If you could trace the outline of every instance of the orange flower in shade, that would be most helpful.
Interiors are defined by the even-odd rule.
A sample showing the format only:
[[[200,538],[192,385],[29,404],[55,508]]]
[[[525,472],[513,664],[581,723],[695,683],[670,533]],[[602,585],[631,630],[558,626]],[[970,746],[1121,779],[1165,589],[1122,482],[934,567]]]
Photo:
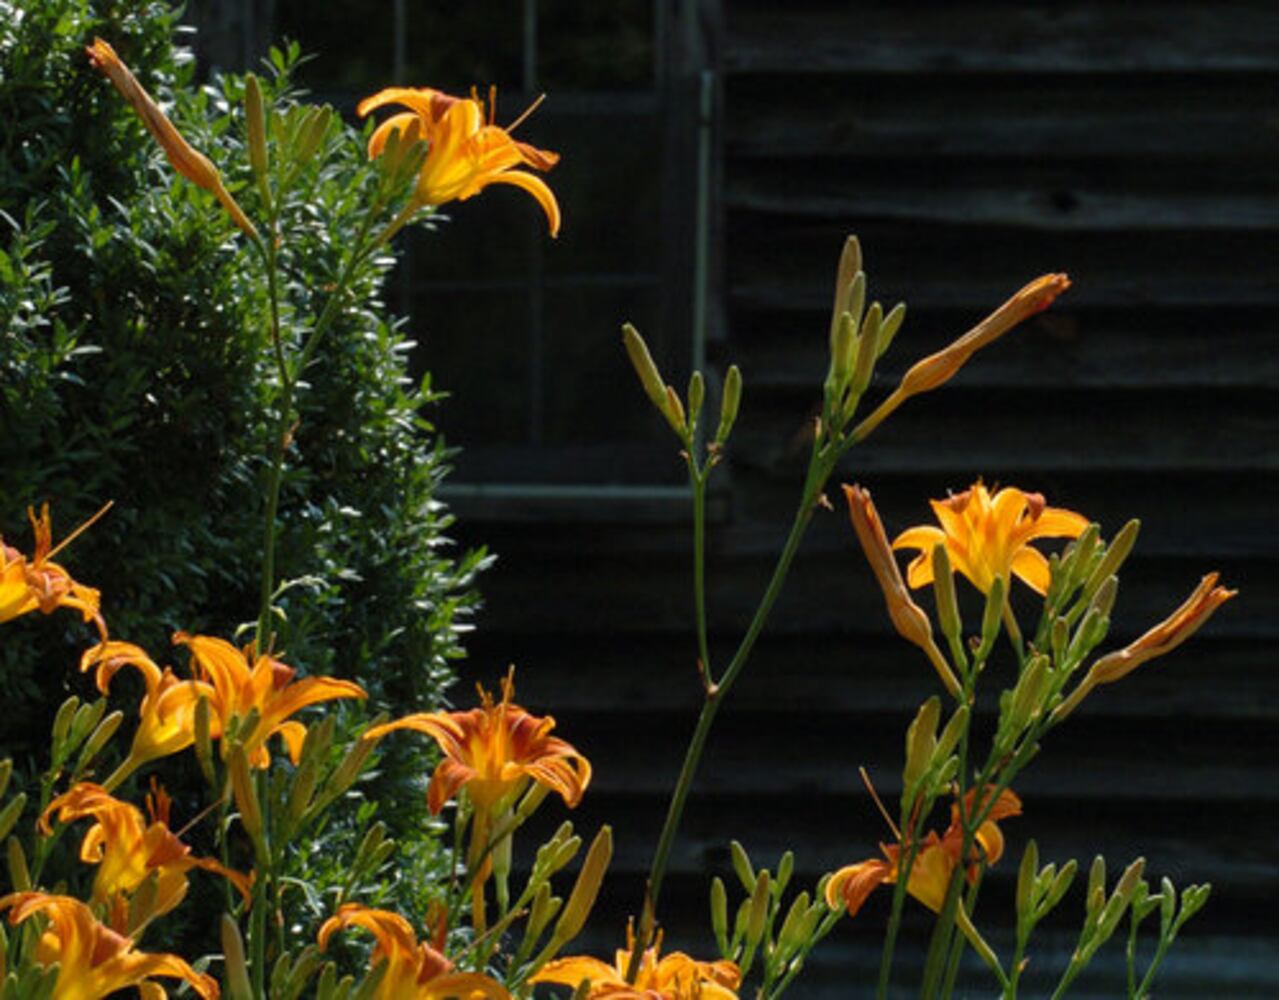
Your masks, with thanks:
[[[106,908],[110,925],[117,931],[134,933],[149,920],[168,912],[181,902],[188,889],[187,872],[196,867],[227,877],[248,901],[251,879],[225,867],[215,860],[194,857],[168,826],[170,798],[156,785],[146,799],[151,820],[148,824],[137,807],[112,797],[102,786],[82,781],[51,802],[38,822],[44,835],[51,833],[49,821],[54,812],[61,823],[89,817],[95,820],[81,841],[80,856],[83,862],[98,865],[91,902]],[[147,914],[134,914],[133,927],[129,926],[129,899],[143,882],[154,873],[157,879],[155,901]]]
[[[190,145],[117,55],[111,45],[101,38],[97,38],[85,50],[93,67],[104,74],[135,111],[178,173],[215,196],[242,231],[255,240],[259,237],[256,229],[224,185],[217,169],[208,158]]]
[[[60,607],[71,608],[80,611],[85,621],[94,623],[103,639],[106,640],[106,626],[99,610],[100,598],[98,590],[77,583],[64,568],[50,560],[106,512],[112,504],[107,504],[56,546],[52,546],[52,527],[48,504],[44,504],[38,517],[33,508],[27,508],[34,535],[34,552],[30,560],[0,539],[0,623],[37,610],[47,615]]]
[[[1093,688],[1119,680],[1148,660],[1164,655],[1182,643],[1201,627],[1224,602],[1234,597],[1238,592],[1218,585],[1219,573],[1205,575],[1186,601],[1163,621],[1124,648],[1104,655],[1092,665],[1084,679],[1064,702],[1052,713],[1056,722],[1064,719]]]
[[[265,741],[273,735],[281,735],[293,764],[299,763],[306,726],[290,717],[303,708],[317,703],[340,698],[367,698],[364,689],[352,681],[323,677],[309,677],[294,681],[296,670],[267,655],[254,655],[251,646],[242,651],[225,640],[177,632],[173,641],[190,649],[198,678],[211,685],[216,693],[210,704],[211,714],[218,717],[223,732],[233,719],[246,717],[253,708],[259,712],[259,723],[244,745],[250,765],[259,768],[269,767],[270,760]]]
[[[960,863],[963,835],[959,803],[952,807],[951,824],[941,836],[931,831],[921,844],[911,868],[907,884],[907,892],[934,912],[940,912],[956,866]],[[880,845],[886,861],[872,858],[840,869],[828,881],[825,892],[828,906],[846,908],[849,916],[854,916],[874,889],[881,885],[897,882],[901,849],[901,844]],[[1021,814],[1021,802],[1013,792],[1004,789],[991,807],[989,813],[976,832],[970,856],[967,860],[969,880],[975,879],[979,867],[996,863],[1003,854],[1004,840],[997,822]],[[970,791],[964,798],[965,815],[972,815],[976,795]]]
[[[911,599],[869,492],[856,485],[844,485],[843,489],[849,505],[851,521],[859,541],[884,595],[889,613],[894,625],[902,636],[923,650],[949,693],[956,697],[961,695],[961,687],[950,666],[933,639],[931,623],[926,613]]]
[[[1087,519],[1075,512],[1046,506],[1042,495],[1008,487],[998,491],[992,496],[980,481],[968,490],[945,499],[929,501],[941,527],[921,526],[909,528],[894,540],[893,549],[920,549],[920,553],[908,566],[907,579],[913,589],[930,584],[934,577],[932,553],[936,545],[944,542],[952,567],[964,575],[982,592],[988,594],[996,577],[1010,583],[1010,574],[1019,577],[1040,595],[1046,592],[1050,579],[1049,563],[1042,553],[1028,545],[1035,538],[1075,538],[1089,525]]]
[[[406,141],[426,140],[428,152],[419,173],[413,197],[416,204],[437,206],[453,200],[467,200],[491,184],[510,184],[530,193],[545,212],[552,237],[559,233],[561,210],[547,183],[534,174],[514,168],[524,165],[546,172],[558,162],[558,155],[512,139],[509,131],[494,124],[495,95],[491,92],[487,115],[483,102],[475,98],[458,98],[430,88],[389,87],[361,101],[356,110],[362,116],[391,103],[409,108],[387,119],[372,133],[367,150],[371,159],[379,156],[392,132],[399,132]]]
[[[351,926],[362,927],[373,934],[377,942],[371,956],[371,968],[386,960],[388,967],[374,995],[375,1000],[509,1000],[509,994],[503,986],[486,975],[453,971],[453,964],[439,951],[426,942],[419,943],[407,920],[395,913],[366,907],[357,903],[346,903],[322,925],[318,935],[319,947],[324,951],[333,932]]]
[[[482,706],[468,711],[418,713],[368,730],[363,739],[377,739],[394,730],[411,729],[433,737],[445,756],[436,769],[428,786],[427,800],[431,813],[438,814],[448,800],[464,787],[479,813],[488,813],[533,780],[560,794],[570,808],[577,805],[590,781],[591,769],[588,760],[566,741],[549,735],[555,724],[553,717],[536,717],[512,702],[514,674],[508,674],[502,684],[502,701],[494,703],[489,693],[480,688]]]
[[[586,956],[567,957],[549,962],[530,978],[530,983],[555,983],[577,988],[585,979],[590,981],[588,1000],[736,1000],[741,976],[738,967],[730,961],[701,962],[677,951],[658,959],[661,942],[660,931],[654,945],[645,951],[634,984],[625,979],[635,945],[632,927],[627,928],[627,948],[617,950],[613,966],[595,958]]]
[[[59,1000],[98,1000],[130,986],[138,986],[147,1000],[164,995],[163,989],[151,981],[153,977],[169,977],[185,980],[203,1000],[218,1000],[219,988],[213,977],[196,972],[183,958],[167,953],[151,954],[135,950],[131,940],[98,922],[87,905],[71,897],[33,892],[19,892],[0,898],[0,910],[10,909],[9,922],[16,926],[37,913],[46,915],[49,922],[36,947],[36,959],[43,966],[60,965],[52,995]]]

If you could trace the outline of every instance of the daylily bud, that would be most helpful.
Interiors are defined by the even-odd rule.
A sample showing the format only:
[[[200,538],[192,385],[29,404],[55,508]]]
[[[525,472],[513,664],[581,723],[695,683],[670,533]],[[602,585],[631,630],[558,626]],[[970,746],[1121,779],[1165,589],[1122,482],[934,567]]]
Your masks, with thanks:
[[[633,367],[647,396],[655,407],[666,416],[666,386],[653,360],[646,343],[634,326],[626,322],[622,328],[624,345]]]
[[[221,939],[227,983],[232,1000],[252,1000],[253,996],[246,963],[243,940],[238,926],[230,914],[224,913],[221,919]]]
[[[266,141],[265,110],[263,97],[258,79],[253,73],[246,74],[244,100],[246,127],[246,139],[251,167],[258,179],[264,179],[268,169],[268,153]]]
[[[769,907],[770,889],[770,877],[768,871],[764,870],[759,873],[751,899],[746,928],[746,944],[748,949],[754,949],[762,939]]]
[[[830,346],[830,361],[825,391],[832,404],[837,403],[840,394],[852,375],[856,343],[853,317],[845,311],[838,318],[832,330]]]
[[[549,882],[544,882],[538,887],[531,905],[525,933],[526,939],[536,942],[559,908],[562,901],[557,897],[553,896]]]
[[[296,823],[305,813],[311,802],[319,777],[319,763],[317,759],[304,757],[295,774],[289,792],[287,802],[287,812],[290,820]]]
[[[226,189],[217,170],[209,159],[191,147],[106,41],[96,37],[93,44],[85,49],[92,66],[103,73],[132,107],[165,153],[174,169],[196,185],[213,193],[238,226],[252,239],[259,239],[256,229],[235,200]]]
[[[1032,657],[1022,672],[1014,689],[1008,719],[1008,725],[1012,734],[1018,734],[1042,711],[1051,676],[1049,669],[1049,658],[1041,654]]]
[[[194,712],[194,748],[200,768],[210,786],[217,786],[213,763],[210,727],[211,723],[211,709],[208,699],[202,696],[197,701]]]
[[[906,304],[899,301],[885,317],[880,327],[877,352],[880,357],[886,352],[902,325],[906,314]]]
[[[962,625],[948,552],[944,542],[936,544],[933,550],[933,585],[939,625],[944,636],[953,644],[958,644],[961,636]]]
[[[981,641],[975,656],[978,662],[984,661],[992,649],[1000,631],[1006,590],[1006,581],[1001,577],[995,577],[988,593],[983,615]]]
[[[867,278],[864,272],[858,271],[849,288],[845,309],[852,318],[852,327],[855,337],[859,333],[862,321],[867,291]]]
[[[159,872],[154,869],[137,887],[129,901],[128,909],[127,932],[131,937],[154,916],[155,905],[158,894]]]
[[[809,896],[806,890],[796,897],[788,911],[778,934],[777,947],[782,954],[787,956],[802,945],[805,939],[803,931],[809,909]]]
[[[1111,575],[1105,579],[1101,586],[1096,589],[1089,606],[1089,613],[1095,612],[1103,618],[1108,619],[1113,609],[1117,594],[1119,581],[1117,576]]]
[[[1054,662],[1060,665],[1064,662],[1066,650],[1070,637],[1069,622],[1063,617],[1057,617],[1054,621],[1050,633],[1050,644]]]
[[[1035,840],[1031,838],[1025,847],[1019,869],[1016,886],[1015,907],[1019,923],[1025,923],[1031,916],[1038,879],[1038,849]]]
[[[579,933],[591,911],[612,855],[612,840],[611,827],[606,825],[601,827],[592,843],[569,898],[557,923],[554,934],[555,939],[562,941],[571,940]]]
[[[1165,876],[1161,880],[1160,904],[1161,912],[1161,927],[1165,933],[1171,925],[1175,914],[1176,898],[1176,890],[1169,877]]]
[[[1134,547],[1140,528],[1140,521],[1132,518],[1120,531],[1106,549],[1104,556],[1090,574],[1083,588],[1083,598],[1088,601],[1107,580],[1118,572]]]
[[[20,892],[31,891],[31,881],[25,853],[20,842],[16,836],[10,836],[7,841],[7,859],[11,885],[14,890]]]
[[[25,792],[20,792],[0,810],[0,838],[7,836],[19,819],[25,807],[27,796]]]
[[[123,719],[123,713],[119,710],[115,710],[100,721],[84,745],[78,758],[74,773],[79,774],[86,768],[120,727]]]
[[[968,332],[940,351],[919,361],[907,371],[898,387],[854,432],[859,441],[872,431],[903,402],[912,396],[937,388],[956,374],[976,351],[987,345],[1030,316],[1048,307],[1056,297],[1071,286],[1066,274],[1047,274],[1026,285],[993,313]]]
[[[688,424],[683,405],[673,386],[668,385],[665,387],[666,405],[664,411],[669,424],[681,436],[687,432]]]
[[[1086,905],[1091,914],[1094,904],[1094,900],[1099,896],[1104,894],[1106,875],[1106,863],[1103,856],[1097,855],[1090,867],[1086,897]]]
[[[793,873],[794,865],[794,851],[786,850],[779,861],[777,876],[774,882],[774,893],[779,896],[786,888]]]
[[[710,906],[712,927],[721,956],[727,957],[728,953],[727,919],[727,897],[725,885],[719,876],[715,876],[712,881],[710,892]]]
[[[79,700],[77,696],[71,695],[61,704],[56,714],[52,728],[52,741],[56,754],[68,736],[73,718],[79,706]]]
[[[961,693],[959,682],[934,641],[928,616],[911,598],[869,492],[856,485],[843,485],[854,530],[883,593],[891,620],[901,635],[924,651],[951,696],[959,697]]]
[[[869,385],[875,362],[879,355],[878,349],[882,317],[882,306],[877,302],[872,304],[861,327],[858,343],[858,350],[850,390],[850,398],[859,397]],[[851,410],[845,414],[846,418],[851,417]]]
[[[940,717],[940,700],[935,696],[931,696],[920,708],[907,730],[905,765],[903,773],[903,795],[910,794],[912,787],[932,762],[937,743],[936,732]]]
[[[247,758],[242,744],[234,743],[227,756],[228,769],[234,797],[240,816],[241,823],[249,835],[256,841],[262,831],[262,816],[250,773]]]
[[[967,725],[970,711],[968,705],[961,705],[954,712],[941,733],[933,752],[934,760],[947,756],[953,751]]]
[[[705,381],[700,371],[693,371],[690,377],[687,395],[690,420],[692,424],[696,424],[700,416],[705,394]]]
[[[7,789],[10,778],[12,774],[12,758],[4,758],[0,763],[0,796],[3,796]]]
[[[1069,889],[1077,872],[1078,866],[1076,860],[1070,859],[1056,875],[1040,909],[1045,913],[1055,907]]]
[[[862,257],[860,245],[856,236],[848,235],[842,250],[837,269],[834,294],[834,303],[832,311],[832,336],[842,313],[852,311],[855,322],[860,315],[860,309],[852,310],[849,302],[851,293],[857,277],[862,271]],[[864,273],[862,279],[864,289]]]
[[[68,751],[75,748],[98,724],[104,715],[106,707],[106,698],[101,698],[94,702],[81,705],[73,717],[68,738]]]
[[[327,131],[332,117],[332,110],[327,104],[311,109],[301,128],[293,154],[296,163],[301,166],[311,159],[318,150]]]
[[[737,417],[742,393],[742,377],[739,369],[735,364],[730,366],[725,376],[721,400],[720,421],[715,437],[715,444],[723,444],[728,438]]]
[[[746,892],[750,894],[754,892],[756,878],[754,870],[748,855],[743,845],[738,840],[730,840],[730,854],[733,867]]]

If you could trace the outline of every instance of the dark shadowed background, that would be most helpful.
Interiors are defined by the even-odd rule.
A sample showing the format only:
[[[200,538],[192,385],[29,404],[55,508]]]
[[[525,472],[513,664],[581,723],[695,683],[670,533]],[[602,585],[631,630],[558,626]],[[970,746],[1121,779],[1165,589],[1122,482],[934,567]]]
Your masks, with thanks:
[[[418,365],[454,396],[438,407],[437,426],[462,451],[447,493],[463,542],[491,545],[500,561],[480,582],[486,600],[463,677],[491,682],[516,661],[520,701],[559,718],[560,730],[595,762],[597,779],[574,821],[614,823],[618,854],[593,947],[607,953],[640,901],[642,878],[697,704],[682,463],[627,369],[617,328],[630,319],[649,337],[670,381],[681,386],[691,363],[742,366],[746,387],[742,418],[712,500],[710,579],[714,650],[730,653],[761,591],[800,487],[803,431],[821,396],[832,272],[845,233],[861,236],[874,297],[910,306],[881,378],[886,385],[1043,271],[1068,271],[1075,285],[1052,309],[980,356],[948,387],[908,405],[851,456],[846,476],[871,488],[890,533],[928,518],[926,501],[977,479],[1035,490],[1116,530],[1131,515],[1145,526],[1125,574],[1112,640],[1127,641],[1161,618],[1212,568],[1241,592],[1191,644],[1088,700],[1019,784],[1027,814],[1006,824],[1011,855],[991,877],[978,922],[999,929],[1024,840],[1034,835],[1046,861],[1106,854],[1114,870],[1143,853],[1149,875],[1216,886],[1161,975],[1159,997],[1279,996],[1273,901],[1279,887],[1276,635],[1278,332],[1279,13],[1271,3],[897,3],[513,0],[470,3],[206,0],[189,5],[205,66],[253,68],[269,40],[292,36],[317,55],[301,79],[349,114],[359,97],[392,83],[463,91],[499,85],[499,123],[512,121],[538,92],[550,94],[519,136],[564,156],[549,180],[564,207],[564,234],[552,242],[532,200],[502,187],[445,211],[454,220],[413,238],[397,295],[419,342]],[[936,684],[926,662],[892,632],[843,514],[819,516],[750,669],[720,718],[677,849],[665,903],[669,942],[707,951],[706,889],[712,873],[728,874],[728,838],[740,838],[760,865],[792,846],[801,883],[871,853],[887,834],[855,775],[864,762],[885,794],[896,793],[904,725]],[[820,947],[797,997],[849,996],[876,962],[885,909],[879,900]],[[1031,971],[1058,973],[1082,909],[1078,887],[1032,953]],[[1113,941],[1075,995],[1109,997],[1119,993],[1122,944]],[[920,956],[923,919],[906,931],[902,960]]]

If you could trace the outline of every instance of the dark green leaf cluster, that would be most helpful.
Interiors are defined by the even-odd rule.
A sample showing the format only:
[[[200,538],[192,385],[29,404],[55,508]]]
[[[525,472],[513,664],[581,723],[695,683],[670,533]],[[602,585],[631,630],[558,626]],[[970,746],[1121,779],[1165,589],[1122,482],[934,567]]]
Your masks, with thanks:
[[[268,352],[268,297],[258,259],[210,195],[178,177],[125,102],[89,65],[82,48],[97,34],[109,40],[190,141],[213,160],[250,215],[261,217],[243,145],[242,79],[227,76],[197,89],[188,52],[173,43],[177,15],[167,4],[117,0],[54,0],[16,4],[0,1],[0,530],[7,544],[30,553],[25,505],[50,501],[56,540],[110,499],[112,512],[58,558],[74,577],[102,590],[103,611],[113,636],[141,644],[163,663],[175,662],[169,637],[176,628],[228,637],[257,614],[265,474],[276,384]],[[476,598],[472,586],[486,556],[449,551],[447,511],[432,497],[447,468],[448,455],[423,413],[436,394],[406,377],[411,340],[380,297],[392,259],[384,255],[361,266],[346,306],[304,377],[281,503],[277,564],[282,579],[296,581],[280,599],[279,645],[299,670],[354,678],[370,691],[371,705],[401,713],[438,705]],[[288,232],[281,249],[285,331],[297,337],[313,324],[376,182],[358,133],[335,118],[280,213]],[[72,612],[8,622],[0,649],[0,681],[7,697],[4,749],[21,759],[44,742],[45,707],[86,686],[73,666],[94,635]],[[381,817],[396,831],[420,818],[425,742],[403,740],[388,748],[378,780]],[[294,52],[276,53],[266,99],[285,97]]]

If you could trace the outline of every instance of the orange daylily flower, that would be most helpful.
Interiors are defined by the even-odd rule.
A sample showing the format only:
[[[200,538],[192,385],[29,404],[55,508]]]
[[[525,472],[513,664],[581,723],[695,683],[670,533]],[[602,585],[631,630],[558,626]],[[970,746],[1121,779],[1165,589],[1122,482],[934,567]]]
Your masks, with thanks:
[[[104,642],[108,631],[99,610],[100,598],[98,590],[77,583],[63,567],[49,560],[110,509],[110,502],[56,546],[52,545],[52,528],[49,507],[46,502],[37,518],[34,508],[27,508],[34,536],[34,551],[30,560],[0,539],[0,623],[37,610],[47,615],[60,607],[72,608],[80,611],[85,622],[94,622]]]
[[[119,932],[134,934],[150,920],[175,908],[184,898],[188,888],[187,871],[197,867],[227,877],[248,902],[251,879],[211,859],[194,857],[169,826],[170,798],[156,785],[146,799],[151,819],[149,825],[138,808],[111,796],[103,787],[90,782],[80,782],[50,803],[38,822],[45,836],[51,832],[49,821],[54,812],[62,823],[88,817],[96,821],[81,841],[80,856],[83,862],[99,865],[90,902],[105,907],[110,925]],[[147,914],[134,914],[133,926],[129,926],[129,899],[153,872],[157,878],[155,900]]]
[[[83,654],[81,670],[95,668],[98,688],[106,694],[111,677],[124,665],[134,666],[144,675],[147,691],[140,707],[141,721],[128,759],[105,785],[111,790],[135,768],[152,759],[179,752],[195,742],[195,711],[201,697],[209,702],[211,738],[219,738],[233,720],[257,710],[259,722],[244,744],[249,763],[256,768],[269,767],[270,755],[265,744],[272,735],[281,735],[292,762],[298,763],[307,727],[290,717],[305,706],[338,698],[366,698],[365,690],[352,681],[311,676],[294,682],[295,670],[270,656],[252,656],[251,647],[243,651],[220,639],[177,632],[173,642],[191,648],[195,678],[183,681],[167,667],[162,671],[140,647],[124,642],[104,642]]]
[[[215,196],[242,231],[254,239],[258,239],[258,231],[225,187],[217,169],[208,158],[190,145],[122,61],[109,43],[100,38],[95,38],[93,44],[85,49],[92,66],[104,74],[135,111],[178,173]]]
[[[986,594],[997,577],[1009,584],[1012,574],[1020,578],[1039,594],[1044,594],[1051,579],[1048,560],[1028,543],[1037,538],[1076,538],[1090,523],[1080,514],[1064,509],[1047,507],[1043,496],[1006,486],[992,496],[980,481],[971,488],[946,499],[929,501],[941,527],[918,526],[907,529],[893,541],[893,549],[921,549],[920,553],[908,566],[907,579],[913,589],[930,584],[934,578],[932,552],[937,544],[944,543],[952,566]]]
[[[265,742],[273,735],[281,735],[293,764],[299,763],[306,732],[305,724],[289,718],[303,708],[320,702],[342,698],[365,699],[367,694],[361,686],[351,681],[326,677],[311,677],[295,680],[296,670],[268,655],[254,655],[251,646],[242,651],[225,640],[176,632],[173,641],[190,649],[198,677],[213,687],[215,695],[210,704],[211,714],[219,717],[222,732],[233,719],[246,717],[253,708],[259,712],[259,723],[243,745],[250,765],[259,768],[268,767],[271,761]]]
[[[710,962],[698,961],[679,951],[658,958],[661,942],[660,931],[654,945],[645,950],[634,984],[627,981],[626,976],[635,946],[633,928],[627,927],[627,948],[617,950],[613,966],[590,956],[567,957],[549,962],[529,979],[530,983],[556,983],[576,988],[585,980],[591,981],[587,1000],[736,1000],[741,977],[739,969],[733,962],[725,960]]]
[[[913,601],[905,584],[869,491],[858,486],[845,484],[843,488],[849,507],[851,520],[859,541],[884,595],[889,613],[894,625],[902,636],[923,650],[949,693],[957,698],[961,695],[961,687],[950,666],[933,639],[931,623],[926,613]]]
[[[368,907],[358,903],[346,903],[323,924],[318,935],[319,948],[324,951],[333,932],[351,926],[360,926],[374,934],[377,943],[371,955],[371,969],[384,960],[388,967],[374,995],[375,1000],[509,1000],[509,994],[503,986],[488,976],[478,973],[455,972],[452,962],[429,943],[418,941],[408,921],[398,914]]]
[[[218,1000],[219,988],[213,977],[196,972],[183,958],[167,953],[146,953],[135,950],[131,940],[97,921],[86,904],[71,897],[34,892],[19,892],[0,898],[0,910],[10,909],[9,922],[16,925],[37,914],[43,914],[50,920],[37,945],[36,959],[43,966],[60,965],[52,995],[59,1000],[98,1000],[130,986],[138,986],[145,998],[164,996],[163,989],[151,981],[153,977],[170,977],[184,980],[205,1000]]]
[[[1124,648],[1104,655],[1092,665],[1084,679],[1065,701],[1054,710],[1053,719],[1058,722],[1065,718],[1093,688],[1119,680],[1145,662],[1166,654],[1186,640],[1206,622],[1224,602],[1236,596],[1237,591],[1217,585],[1219,574],[1214,572],[1204,576],[1185,602],[1163,621]]]
[[[533,780],[560,794],[568,806],[576,807],[591,779],[591,767],[587,759],[566,741],[549,735],[555,724],[553,717],[536,717],[511,701],[514,688],[513,673],[503,680],[501,702],[494,703],[490,694],[481,688],[482,707],[466,711],[418,713],[369,729],[362,738],[375,740],[392,731],[403,729],[416,730],[434,738],[445,756],[436,769],[428,786],[427,801],[432,814],[438,814],[446,802],[464,786],[478,812],[486,814]]]
[[[487,116],[483,102],[475,98],[457,98],[431,88],[388,87],[361,101],[356,110],[361,116],[390,103],[410,108],[387,119],[372,133],[367,150],[371,160],[381,154],[390,135],[398,132],[406,142],[424,140],[430,145],[417,179],[413,197],[415,204],[437,206],[450,201],[469,199],[491,184],[509,184],[529,192],[545,212],[552,237],[557,235],[560,227],[560,208],[549,186],[537,175],[513,168],[526,165],[542,172],[551,169],[558,161],[558,155],[512,139],[509,131],[493,123],[495,97],[491,92]]]
[[[907,892],[934,912],[940,912],[956,866],[960,863],[963,835],[959,803],[952,806],[951,824],[941,836],[931,831],[921,843],[908,877]],[[840,869],[828,881],[825,895],[829,906],[846,908],[850,917],[854,916],[874,889],[881,885],[896,883],[902,849],[900,844],[880,844],[885,860],[872,858]],[[997,822],[1021,813],[1021,801],[1011,790],[1003,790],[976,832],[969,859],[967,877],[974,880],[981,865],[995,864],[1003,854],[1004,840]],[[988,798],[975,810],[975,789],[966,795],[963,804],[964,815],[969,816],[987,805]]]

